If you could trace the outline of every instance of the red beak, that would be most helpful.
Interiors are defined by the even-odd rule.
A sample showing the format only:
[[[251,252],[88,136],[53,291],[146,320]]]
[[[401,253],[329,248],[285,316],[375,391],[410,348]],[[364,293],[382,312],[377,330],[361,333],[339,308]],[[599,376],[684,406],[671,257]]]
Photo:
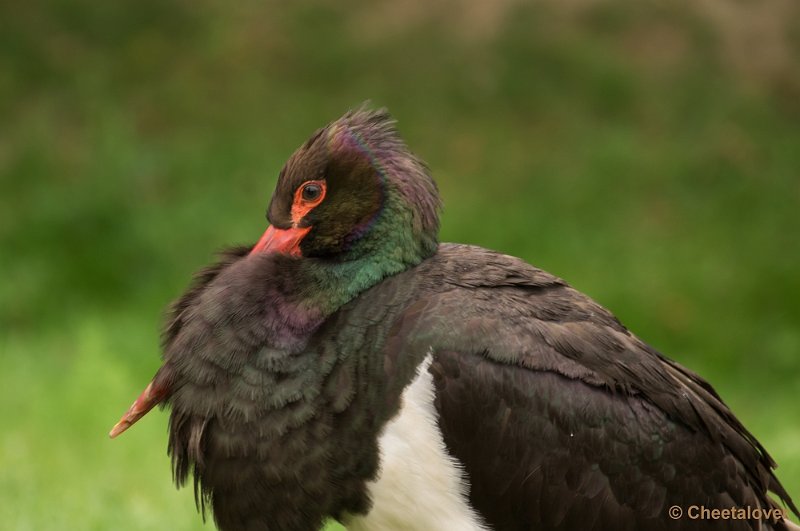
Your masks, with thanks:
[[[252,249],[250,254],[262,252],[274,252],[296,256],[302,256],[300,245],[303,238],[311,229],[311,227],[300,228],[294,227],[287,229],[278,229],[270,225],[257,243]]]
[[[172,370],[165,365],[154,378],[110,432],[110,437],[114,438],[126,430],[154,407],[163,401],[171,392],[171,376]],[[277,229],[270,225],[249,254],[263,252],[275,252],[295,256],[302,256],[300,242],[311,229],[311,227],[300,228],[294,227],[287,229]]]
[[[172,392],[172,369],[167,364],[159,370],[154,378],[113,428],[109,434],[110,438],[114,438],[123,432],[140,419],[154,407],[163,401]]]
[[[113,438],[119,435],[140,419],[154,407],[168,397],[171,392],[171,369],[165,365],[158,373],[116,425],[112,429],[109,435]],[[270,225],[249,254],[263,252],[274,252],[301,257],[300,243],[305,235],[310,231],[311,227],[300,228],[294,227],[287,229],[277,229]]]

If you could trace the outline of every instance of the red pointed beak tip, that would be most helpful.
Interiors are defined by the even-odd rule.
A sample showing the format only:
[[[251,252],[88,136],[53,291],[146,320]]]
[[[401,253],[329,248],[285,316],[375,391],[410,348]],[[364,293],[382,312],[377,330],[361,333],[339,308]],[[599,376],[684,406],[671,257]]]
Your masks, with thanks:
[[[132,424],[127,420],[123,418],[118,422],[117,422],[109,433],[109,438],[113,439],[128,429]]]
[[[109,433],[109,437],[113,439],[122,433],[144,416],[154,407],[162,401],[167,396],[168,388],[157,385],[155,387],[152,381],[138,397],[128,410],[114,426]]]
[[[302,256],[302,252],[300,248],[300,243],[305,236],[311,229],[311,227],[292,227],[288,229],[278,229],[270,225],[257,243],[252,249],[250,254],[254,254],[264,252],[275,252],[295,256]]]

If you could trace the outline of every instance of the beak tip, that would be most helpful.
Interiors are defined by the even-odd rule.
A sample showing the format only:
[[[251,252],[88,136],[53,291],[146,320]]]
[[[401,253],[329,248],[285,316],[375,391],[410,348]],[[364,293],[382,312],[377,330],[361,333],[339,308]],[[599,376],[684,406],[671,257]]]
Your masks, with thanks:
[[[113,427],[108,434],[111,439],[115,438],[129,428],[140,419],[155,406],[163,401],[170,394],[170,386],[169,381],[164,380],[171,374],[169,368],[166,372],[162,372],[166,365],[157,374],[127,411]]]
[[[116,423],[109,433],[109,436],[112,440],[125,431],[130,427],[130,423],[123,419]]]

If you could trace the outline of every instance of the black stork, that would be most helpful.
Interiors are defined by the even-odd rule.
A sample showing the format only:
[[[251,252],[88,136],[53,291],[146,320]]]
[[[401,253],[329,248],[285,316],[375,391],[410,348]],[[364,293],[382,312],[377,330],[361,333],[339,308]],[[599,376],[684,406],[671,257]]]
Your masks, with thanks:
[[[171,408],[168,449],[178,487],[193,475],[196,499],[202,513],[209,505],[220,530],[314,530],[331,516],[354,530],[521,530],[800,529],[784,518],[786,505],[797,515],[797,508],[774,474],[775,462],[704,379],[654,350],[626,329],[611,313],[558,278],[519,259],[473,246],[438,243],[439,194],[426,166],[407,149],[387,112],[360,108],[316,131],[290,158],[280,174],[267,214],[270,225],[256,245],[226,250],[217,263],[201,271],[185,294],[173,305],[163,333],[163,366],[110,434],[116,437],[158,403]]]

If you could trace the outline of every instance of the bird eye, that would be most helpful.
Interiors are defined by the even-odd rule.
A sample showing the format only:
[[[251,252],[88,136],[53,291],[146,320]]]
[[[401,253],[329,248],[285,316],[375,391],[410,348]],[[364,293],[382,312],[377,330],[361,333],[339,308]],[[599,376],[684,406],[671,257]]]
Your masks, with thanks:
[[[302,190],[302,196],[303,200],[308,201],[313,201],[318,200],[322,192],[321,185],[313,183],[309,183],[304,186]]]

